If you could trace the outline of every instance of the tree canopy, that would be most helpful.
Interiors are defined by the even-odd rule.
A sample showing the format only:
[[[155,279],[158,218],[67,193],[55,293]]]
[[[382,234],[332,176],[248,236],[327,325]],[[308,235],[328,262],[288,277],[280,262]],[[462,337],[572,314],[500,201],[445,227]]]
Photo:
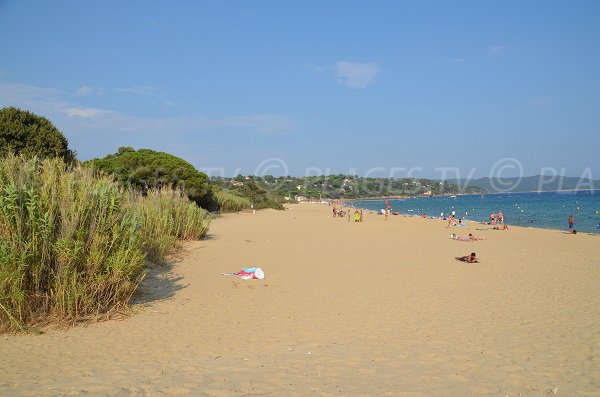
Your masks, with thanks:
[[[63,159],[70,164],[75,160],[75,153],[68,148],[68,142],[64,135],[47,119],[30,112],[13,107],[0,108],[0,157],[3,157],[10,153],[21,154],[27,157],[37,156],[42,158],[51,157],[58,157]]]
[[[112,154],[102,158],[88,161],[85,165],[92,165],[95,169],[114,174],[121,184],[143,190],[165,186],[179,187],[183,189],[189,197],[204,208],[210,208],[212,199],[210,184],[207,175],[195,169],[191,164],[180,158],[167,153],[144,149],[135,150],[130,147],[121,147],[116,154]]]

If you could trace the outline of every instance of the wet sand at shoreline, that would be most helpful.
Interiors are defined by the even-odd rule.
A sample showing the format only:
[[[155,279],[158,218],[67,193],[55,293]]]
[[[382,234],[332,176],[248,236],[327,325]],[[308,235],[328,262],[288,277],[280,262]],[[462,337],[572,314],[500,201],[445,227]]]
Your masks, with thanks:
[[[395,216],[385,217],[367,213],[363,223],[348,222],[346,218],[332,218],[328,205],[290,205],[288,210],[225,215],[213,221],[209,240],[188,243],[169,267],[154,269],[140,289],[132,317],[61,330],[49,330],[41,335],[0,335],[0,395],[5,396],[250,396],[255,395],[290,396],[600,396],[600,237],[586,234],[569,235],[560,231],[510,227],[510,231],[475,230],[483,225],[447,228],[445,221]],[[255,265],[267,272],[265,280],[245,280],[219,274]],[[448,239],[450,232],[464,237],[470,232],[485,241],[463,242]],[[453,259],[476,251],[480,264],[464,264]]]

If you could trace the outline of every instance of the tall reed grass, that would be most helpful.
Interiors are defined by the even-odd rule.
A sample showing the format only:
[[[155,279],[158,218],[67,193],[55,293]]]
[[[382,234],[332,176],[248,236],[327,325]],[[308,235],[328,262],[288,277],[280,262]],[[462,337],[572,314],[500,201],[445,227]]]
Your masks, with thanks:
[[[109,176],[95,175],[93,170],[77,166],[71,169],[60,159],[39,160],[13,156],[0,159],[0,329],[9,330],[23,329],[29,324],[48,321],[74,321],[84,318],[109,313],[126,305],[142,278],[145,257],[162,259],[171,248],[165,245],[156,255],[154,247],[162,236],[173,246],[177,238],[189,239],[201,237],[208,229],[208,218],[204,211],[183,200],[180,192],[154,192],[146,199],[124,190]]]
[[[186,194],[180,189],[163,188],[159,190],[150,190],[145,197],[138,194],[131,195],[129,204],[141,226],[140,230],[144,249],[149,260],[156,262],[163,262],[168,254],[179,248],[179,240],[196,240],[205,236],[208,231],[210,222],[210,215],[188,199]]]
[[[223,212],[237,212],[250,207],[252,203],[250,199],[236,195],[228,190],[222,190],[215,193],[215,197],[220,211]]]

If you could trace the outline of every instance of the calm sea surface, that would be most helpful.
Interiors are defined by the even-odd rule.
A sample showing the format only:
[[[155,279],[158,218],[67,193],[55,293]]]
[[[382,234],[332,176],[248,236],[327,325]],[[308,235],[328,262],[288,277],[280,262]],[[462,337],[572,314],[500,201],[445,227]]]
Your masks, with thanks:
[[[503,210],[505,223],[519,226],[568,230],[568,218],[571,213],[575,216],[575,230],[584,232],[600,233],[600,190],[586,190],[582,191],[513,193],[474,195],[428,197],[405,199],[388,199],[392,210],[402,214],[419,215],[425,213],[429,216],[439,217],[442,213],[446,215],[454,210],[457,218],[461,217],[476,221],[488,221],[491,213]],[[385,200],[354,200],[350,202],[354,207],[378,211],[386,207]]]

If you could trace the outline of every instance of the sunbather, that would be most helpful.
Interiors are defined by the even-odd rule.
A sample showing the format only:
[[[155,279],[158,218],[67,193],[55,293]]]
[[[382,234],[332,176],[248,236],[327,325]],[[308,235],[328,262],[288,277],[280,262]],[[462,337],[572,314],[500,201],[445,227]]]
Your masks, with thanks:
[[[480,240],[484,240],[485,239],[475,237],[473,234],[469,233],[469,236],[467,237],[459,237],[455,234],[451,234],[450,237],[452,239],[459,241],[466,241],[468,242]]]
[[[466,256],[461,257],[457,257],[454,259],[468,263],[479,263],[475,253],[473,251],[471,254]]]

